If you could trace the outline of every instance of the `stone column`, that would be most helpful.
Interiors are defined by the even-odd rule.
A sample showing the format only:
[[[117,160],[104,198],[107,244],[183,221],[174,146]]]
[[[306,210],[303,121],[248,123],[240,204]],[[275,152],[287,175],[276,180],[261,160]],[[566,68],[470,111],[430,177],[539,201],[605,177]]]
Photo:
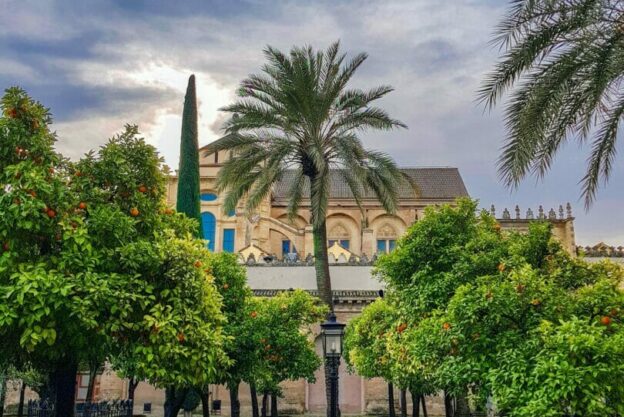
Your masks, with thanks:
[[[374,255],[375,251],[375,246],[373,229],[367,228],[362,231],[362,255],[366,255],[370,259]]]

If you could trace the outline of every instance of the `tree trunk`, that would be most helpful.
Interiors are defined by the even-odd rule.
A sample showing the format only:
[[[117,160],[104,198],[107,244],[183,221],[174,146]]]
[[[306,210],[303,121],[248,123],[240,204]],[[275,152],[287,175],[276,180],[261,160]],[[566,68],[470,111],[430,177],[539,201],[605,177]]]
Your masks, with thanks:
[[[78,364],[74,358],[66,358],[55,365],[56,369],[52,372],[51,377],[52,383],[54,387],[54,401],[57,416],[74,417],[74,408],[76,388],[76,379]]]
[[[252,411],[252,417],[259,417],[258,401],[255,383],[251,381],[250,386],[251,403]]]
[[[420,396],[417,396],[415,392],[410,391],[411,398],[412,402],[412,417],[419,417],[420,413]]]
[[[454,413],[452,397],[446,392],[444,394],[445,414],[446,417],[454,417]]]
[[[274,393],[272,393],[271,396],[271,417],[277,417],[278,415],[278,408],[277,395]]]
[[[165,413],[165,417],[177,417],[181,409],[185,399],[186,395],[189,391],[188,388],[183,388],[178,390],[174,387],[168,387],[166,391]]]
[[[333,312],[333,302],[331,286],[327,248],[327,232],[325,219],[323,219],[322,223],[316,226],[313,221],[313,236],[316,278],[319,297]]]
[[[97,371],[99,367],[99,364],[95,365],[94,364],[90,364],[89,375],[89,381],[86,395],[85,402],[89,403],[93,402],[94,393],[95,381],[97,375]]]
[[[428,415],[426,405],[425,397],[423,394],[420,398],[422,403],[423,415],[423,417],[428,417]]]
[[[24,415],[24,402],[25,398],[26,382],[22,381],[20,389],[19,401],[18,408],[18,417],[23,417]]]
[[[400,405],[401,413],[401,417],[407,417],[407,401],[406,390],[401,388],[400,393],[400,400],[401,404]]]
[[[236,383],[228,384],[229,393],[230,397],[231,417],[240,417],[240,404],[238,394],[239,386],[239,382]]]
[[[389,409],[388,414],[389,412],[389,417],[396,417],[394,401],[394,388],[392,383],[388,383],[388,405]]]
[[[263,394],[262,403],[261,413],[261,417],[267,417],[268,402],[269,396],[269,394],[266,390]]]
[[[7,385],[6,376],[2,375],[1,377],[0,375],[0,417],[4,417],[4,407],[6,396],[6,387]]]
[[[202,405],[202,417],[210,417],[210,408],[209,389],[208,387],[199,391]]]
[[[128,400],[132,400],[134,405],[135,392],[138,385],[140,381],[135,378],[131,378],[130,380],[129,378],[128,391]]]

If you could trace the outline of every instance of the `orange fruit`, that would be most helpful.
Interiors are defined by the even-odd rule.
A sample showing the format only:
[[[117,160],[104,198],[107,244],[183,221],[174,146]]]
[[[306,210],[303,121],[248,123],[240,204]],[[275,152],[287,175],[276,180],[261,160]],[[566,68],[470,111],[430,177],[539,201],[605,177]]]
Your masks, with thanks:
[[[498,267],[497,267],[500,272],[503,272],[505,270],[506,266],[504,263],[499,263]]]
[[[446,322],[442,324],[442,326],[444,330],[450,330],[452,326],[451,325],[450,323]]]
[[[257,317],[257,313],[256,311],[252,311],[250,315],[252,318],[256,318]]]
[[[197,260],[198,261],[195,261],[194,265],[196,268],[200,268],[202,265],[201,261]]]
[[[17,116],[17,110],[14,108],[9,108],[7,112],[8,117],[12,118],[16,118]]]
[[[401,323],[397,328],[397,332],[400,333],[401,333],[407,328],[407,324],[405,323]]]
[[[223,285],[223,289],[228,289],[229,288],[229,284],[226,283]]]
[[[183,332],[179,332],[177,335],[177,338],[180,343],[183,343],[185,340],[185,336]]]
[[[602,317],[601,317],[600,321],[602,325],[608,326],[610,325],[612,321],[610,317],[608,316],[604,316]]]
[[[78,206],[79,209],[84,210],[88,207],[87,206],[85,202],[80,202]]]
[[[53,218],[56,217],[56,212],[52,209],[48,209],[47,212],[46,212],[49,218]]]
[[[136,217],[138,216],[140,212],[139,212],[138,208],[134,207],[130,209],[130,214],[132,217]]]
[[[148,192],[147,191],[147,187],[144,185],[142,185],[138,187],[138,191],[142,193]]]

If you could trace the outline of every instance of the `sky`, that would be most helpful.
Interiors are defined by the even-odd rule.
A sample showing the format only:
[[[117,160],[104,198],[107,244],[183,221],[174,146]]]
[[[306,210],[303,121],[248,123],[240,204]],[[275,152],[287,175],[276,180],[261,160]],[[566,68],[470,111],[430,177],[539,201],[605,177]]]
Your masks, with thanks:
[[[269,45],[287,52],[293,45],[325,48],[337,39],[349,56],[364,51],[370,56],[353,78],[353,86],[365,88],[389,84],[396,89],[378,104],[409,127],[404,130],[365,133],[360,136],[366,146],[387,152],[402,166],[458,166],[471,196],[478,199],[483,208],[494,204],[499,215],[505,207],[537,210],[540,204],[546,210],[570,202],[573,206],[577,244],[590,245],[603,241],[614,246],[624,245],[624,172],[619,161],[607,186],[600,189],[597,202],[585,212],[579,186],[589,149],[571,141],[560,154],[546,179],[527,178],[516,191],[505,188],[497,177],[496,162],[505,137],[502,107],[487,112],[476,100],[476,93],[485,75],[491,70],[501,51],[490,43],[494,30],[509,6],[508,0],[265,1],[203,0],[166,1],[154,0],[0,0],[0,88],[19,85],[52,110],[59,152],[75,159],[104,143],[127,123],[138,124],[145,139],[156,146],[170,167],[177,168],[182,108],[188,75],[196,74],[199,106],[200,146],[219,138],[225,115],[218,109],[234,101],[238,83],[249,74],[258,73],[264,61],[262,50]]]

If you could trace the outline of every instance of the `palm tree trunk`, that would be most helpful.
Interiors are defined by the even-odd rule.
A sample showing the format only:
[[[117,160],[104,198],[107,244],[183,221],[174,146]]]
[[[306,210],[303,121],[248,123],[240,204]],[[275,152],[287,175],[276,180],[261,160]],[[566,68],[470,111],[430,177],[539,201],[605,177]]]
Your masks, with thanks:
[[[388,383],[388,405],[389,409],[388,414],[389,412],[389,417],[396,417],[394,401],[394,388],[392,383]]]
[[[317,286],[319,297],[325,304],[329,306],[330,310],[333,311],[333,303],[327,248],[327,236],[326,221],[325,219],[318,225],[313,222],[313,238],[314,248],[315,266]]]

